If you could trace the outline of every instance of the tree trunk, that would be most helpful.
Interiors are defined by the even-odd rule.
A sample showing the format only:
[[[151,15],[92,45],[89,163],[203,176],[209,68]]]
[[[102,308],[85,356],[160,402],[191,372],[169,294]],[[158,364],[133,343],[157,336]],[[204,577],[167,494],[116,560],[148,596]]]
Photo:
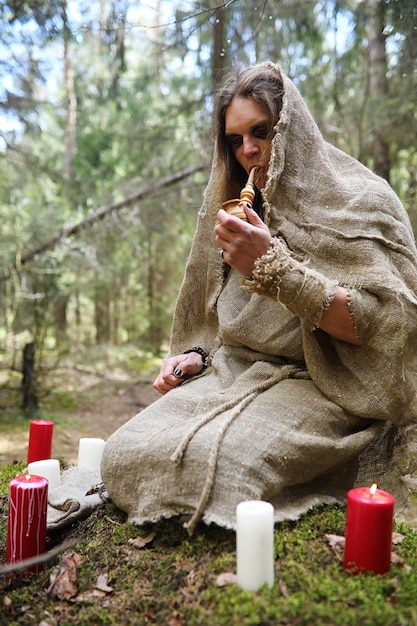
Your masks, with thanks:
[[[59,345],[68,340],[67,331],[67,309],[69,300],[69,296],[66,294],[60,294],[56,300],[53,307],[53,311],[55,334],[56,341],[58,345]]]
[[[113,40],[110,49],[110,53],[112,60],[112,79],[110,89],[110,99],[115,101],[116,105],[119,111],[121,106],[119,94],[120,88],[120,82],[123,74],[126,70],[126,61],[125,56],[126,48],[125,44],[126,26],[126,4],[123,8],[124,13],[121,14],[122,5],[118,6],[117,22],[117,26],[114,31]]]
[[[95,333],[95,340],[97,345],[109,343],[111,337],[110,326],[110,311],[109,296],[107,288],[97,288],[94,295],[94,311]]]
[[[387,65],[384,30],[385,26],[385,18],[386,6],[384,0],[368,0],[368,22],[367,26],[368,34],[369,56],[369,83],[371,103],[371,112],[377,112],[381,110],[381,104],[387,100],[388,96]],[[374,159],[374,169],[377,174],[389,181],[390,177],[390,167],[389,146],[386,140],[381,117],[377,115],[373,134],[374,136],[372,147]]]
[[[76,121],[76,116],[77,104],[74,87],[74,77],[71,62],[69,44],[69,40],[70,34],[67,20],[66,5],[66,0],[63,0],[62,5],[63,33],[64,51],[64,77],[65,99],[65,110],[66,114],[65,127],[65,145],[64,168],[64,179],[67,185],[70,182],[72,174],[72,168],[75,145]]]
[[[226,25],[225,18],[225,6],[219,6],[215,12],[214,35],[212,57],[212,78],[213,92],[214,92],[223,79],[224,70],[227,66],[227,62],[226,51],[224,46]]]
[[[160,87],[161,68],[162,62],[162,34],[160,18],[161,12],[161,7],[160,0],[156,0],[155,4],[154,33],[155,38],[153,48],[154,65],[155,77],[157,83]]]
[[[25,345],[23,352],[23,358],[22,371],[23,375],[22,380],[22,398],[23,396],[22,408],[30,414],[34,414],[38,408],[38,402],[35,390],[35,345],[33,342]]]

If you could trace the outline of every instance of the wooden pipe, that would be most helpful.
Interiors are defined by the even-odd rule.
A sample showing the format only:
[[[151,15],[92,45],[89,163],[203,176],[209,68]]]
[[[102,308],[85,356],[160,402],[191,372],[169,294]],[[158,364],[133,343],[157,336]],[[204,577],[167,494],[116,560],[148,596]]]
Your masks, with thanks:
[[[247,202],[252,208],[253,201],[255,197],[254,178],[257,168],[253,167],[250,171],[248,179],[240,194],[240,199],[232,199],[222,203],[222,207],[230,214],[247,222],[247,217],[243,207]]]

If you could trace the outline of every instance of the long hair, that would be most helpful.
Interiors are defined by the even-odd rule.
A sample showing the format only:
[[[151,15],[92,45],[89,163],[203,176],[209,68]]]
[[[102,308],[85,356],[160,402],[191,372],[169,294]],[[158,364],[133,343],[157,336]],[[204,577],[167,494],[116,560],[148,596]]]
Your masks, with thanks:
[[[260,64],[244,69],[235,70],[218,89],[214,97],[215,109],[215,128],[216,142],[218,154],[224,163],[227,177],[231,179],[235,178],[242,184],[245,178],[245,172],[235,159],[233,151],[226,137],[225,130],[225,117],[226,111],[235,97],[243,97],[252,99],[263,109],[267,116],[269,123],[269,138],[272,139],[273,129],[278,121],[280,112],[282,108],[283,86],[278,69],[271,64]]]

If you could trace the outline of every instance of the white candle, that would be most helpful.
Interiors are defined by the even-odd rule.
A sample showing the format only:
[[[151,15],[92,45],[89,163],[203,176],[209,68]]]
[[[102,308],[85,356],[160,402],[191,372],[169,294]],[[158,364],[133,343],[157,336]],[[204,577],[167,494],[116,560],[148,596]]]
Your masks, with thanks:
[[[43,477],[47,479],[49,488],[53,488],[58,486],[61,484],[60,469],[60,462],[56,459],[48,459],[36,461],[29,463],[27,468],[30,475],[37,475]]]
[[[78,461],[78,467],[80,467],[100,472],[101,461],[105,442],[103,439],[97,438],[82,438],[79,440]]]
[[[272,588],[274,581],[274,510],[272,504],[262,501],[251,500],[239,503],[236,508],[237,528],[236,532],[237,564],[237,582],[241,588],[250,591],[256,591],[265,583]]]

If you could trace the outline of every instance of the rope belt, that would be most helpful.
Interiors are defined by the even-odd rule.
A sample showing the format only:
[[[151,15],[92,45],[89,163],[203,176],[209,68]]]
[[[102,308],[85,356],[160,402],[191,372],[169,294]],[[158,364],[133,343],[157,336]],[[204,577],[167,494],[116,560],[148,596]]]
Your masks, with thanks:
[[[196,509],[192,517],[184,526],[191,536],[200,520],[208,501],[213,487],[217,464],[219,449],[226,431],[233,422],[242,412],[259,394],[285,379],[296,378],[297,374],[305,371],[293,364],[289,364],[282,367],[272,376],[253,388],[245,391],[239,397],[227,401],[203,415],[183,438],[170,458],[176,465],[182,461],[188,445],[199,430],[222,413],[232,410],[216,432],[208,458],[208,468],[205,483]]]

